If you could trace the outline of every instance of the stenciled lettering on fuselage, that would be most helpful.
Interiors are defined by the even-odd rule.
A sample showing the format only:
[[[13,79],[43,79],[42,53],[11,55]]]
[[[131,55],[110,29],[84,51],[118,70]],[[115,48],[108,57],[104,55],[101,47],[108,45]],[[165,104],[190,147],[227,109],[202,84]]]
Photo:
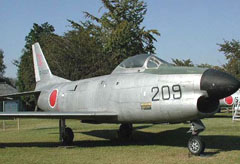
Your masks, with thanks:
[[[177,84],[175,85],[170,86],[168,85],[164,85],[160,87],[156,86],[151,88],[151,92],[153,93],[152,101],[160,101],[160,99],[162,100],[177,99],[181,99],[182,97],[182,93],[181,86]]]

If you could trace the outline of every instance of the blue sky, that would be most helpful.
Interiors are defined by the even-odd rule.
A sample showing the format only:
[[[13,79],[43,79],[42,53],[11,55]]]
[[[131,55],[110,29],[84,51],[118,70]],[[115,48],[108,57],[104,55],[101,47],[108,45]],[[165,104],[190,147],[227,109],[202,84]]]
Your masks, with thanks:
[[[157,41],[155,44],[156,48],[156,52],[159,57],[169,61],[173,58],[187,59],[190,58],[194,64],[208,63],[215,65],[220,65],[226,62],[224,55],[218,51],[219,47],[216,43],[223,43],[223,39],[229,40],[234,39],[239,40],[240,28],[240,1],[234,0],[153,0],[146,1],[148,6],[148,10],[143,24],[147,29],[156,29],[161,33],[161,37],[156,37]],[[80,0],[82,1],[46,0],[39,1],[25,0],[18,1],[10,0],[0,0],[0,47],[4,52],[5,58],[5,63],[7,67],[5,76],[10,77],[16,77],[17,69],[11,62],[15,59],[19,59],[22,54],[22,50],[25,43],[25,36],[29,33],[33,23],[41,24],[47,21],[54,26],[57,34],[61,35],[69,29],[67,19],[78,21],[85,20],[84,16],[82,12],[87,11],[95,15],[99,15],[98,10],[102,5],[100,0]]]

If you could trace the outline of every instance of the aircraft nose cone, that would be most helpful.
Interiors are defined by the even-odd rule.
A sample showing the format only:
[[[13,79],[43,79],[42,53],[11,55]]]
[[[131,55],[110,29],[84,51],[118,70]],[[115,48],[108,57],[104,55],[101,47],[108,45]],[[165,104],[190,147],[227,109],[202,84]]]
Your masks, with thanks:
[[[211,69],[207,69],[203,74],[201,78],[200,87],[201,90],[206,90],[209,96],[209,97],[214,98],[220,99],[228,96],[232,94],[238,90],[240,86],[240,81],[231,75],[227,73],[222,72],[217,70]]]

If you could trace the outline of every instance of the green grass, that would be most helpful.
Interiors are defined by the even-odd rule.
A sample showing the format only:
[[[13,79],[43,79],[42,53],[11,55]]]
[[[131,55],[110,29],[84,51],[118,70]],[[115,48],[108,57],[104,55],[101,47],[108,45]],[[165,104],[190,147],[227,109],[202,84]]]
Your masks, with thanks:
[[[180,124],[170,125],[164,124],[160,125],[144,124],[134,125],[135,129],[131,140],[126,142],[116,139],[116,132],[120,125],[102,124],[98,125],[84,124],[77,120],[67,120],[67,125],[73,129],[75,136],[75,142],[73,147],[62,147],[58,140],[58,120],[36,119],[20,119],[20,131],[17,130],[17,121],[10,120],[6,122],[6,131],[0,130],[0,163],[76,163],[134,163],[138,164],[167,163],[219,163],[240,163],[240,122],[236,122],[232,123],[231,114],[223,113],[214,118],[204,119],[203,121],[207,129],[201,135],[206,144],[205,154],[209,157],[202,157],[190,156],[186,146],[190,134],[186,134],[189,128],[189,124]],[[0,119],[0,128],[3,122]]]

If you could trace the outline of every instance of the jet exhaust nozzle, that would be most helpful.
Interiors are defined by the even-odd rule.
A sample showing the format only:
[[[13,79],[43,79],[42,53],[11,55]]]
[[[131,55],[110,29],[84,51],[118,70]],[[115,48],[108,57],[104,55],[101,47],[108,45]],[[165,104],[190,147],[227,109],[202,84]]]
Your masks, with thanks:
[[[201,78],[200,87],[201,90],[203,90],[207,91],[209,97],[212,98],[221,99],[228,96],[232,94],[238,90],[240,86],[240,81],[231,75],[227,73],[212,69],[207,69],[203,74]]]

